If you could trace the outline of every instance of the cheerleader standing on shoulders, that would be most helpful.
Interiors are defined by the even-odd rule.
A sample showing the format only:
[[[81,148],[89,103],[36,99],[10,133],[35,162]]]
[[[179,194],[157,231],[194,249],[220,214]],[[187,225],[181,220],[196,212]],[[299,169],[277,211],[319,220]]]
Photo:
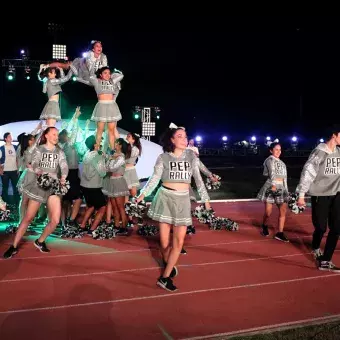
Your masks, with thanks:
[[[30,223],[38,212],[39,208],[42,203],[47,203],[49,215],[49,222],[40,237],[34,241],[34,245],[42,252],[49,252],[45,242],[46,238],[54,231],[60,220],[61,208],[61,200],[59,196],[52,194],[50,190],[45,190],[38,186],[37,179],[37,174],[47,174],[52,177],[57,179],[59,171],[61,174],[60,183],[63,185],[68,174],[68,167],[64,152],[57,146],[58,142],[58,130],[53,127],[48,127],[42,134],[40,145],[34,150],[32,158],[32,172],[27,172],[27,181],[23,186],[23,193],[28,196],[29,200],[26,212],[17,230],[13,244],[4,254],[4,258],[10,258],[18,252],[18,246],[21,239],[25,233]]]
[[[132,133],[128,133],[126,138],[127,142],[131,145],[131,154],[129,158],[125,160],[126,166],[124,177],[127,183],[129,190],[130,196],[135,197],[140,184],[138,176],[136,170],[135,166],[137,162],[138,157],[141,156],[142,150],[142,146],[140,141],[140,137],[136,134]],[[129,216],[129,225],[133,227],[133,221],[131,216]],[[127,202],[130,197],[126,196],[125,202]]]
[[[125,210],[125,197],[129,195],[129,189],[126,181],[124,176],[125,168],[125,157],[129,158],[131,154],[131,146],[126,141],[121,138],[116,140],[115,147],[115,153],[107,163],[107,171],[111,174],[110,177],[104,180],[103,193],[109,197],[113,211],[115,226],[118,230],[117,235],[123,236],[128,235],[127,224],[127,216]],[[121,221],[122,223],[122,227],[119,227]]]
[[[88,234],[91,235],[93,231],[97,228],[105,213],[106,207],[106,199],[102,191],[103,183],[103,179],[106,173],[105,155],[97,153],[101,145],[96,144],[96,138],[92,135],[87,138],[85,142],[88,150],[83,159],[83,168],[81,176],[81,189],[85,199],[87,207],[83,220],[81,223],[80,227],[85,230],[86,224],[94,211],[97,211]]]
[[[273,204],[276,204],[279,210],[278,231],[275,235],[275,239],[285,242],[289,242],[289,241],[283,232],[286,218],[288,196],[287,175],[287,171],[285,163],[279,159],[281,154],[281,145],[277,142],[273,142],[269,148],[271,155],[264,161],[264,170],[263,175],[268,178],[256,197],[265,204],[265,211],[263,219],[261,235],[265,236],[269,236],[269,233],[267,223],[272,213]],[[267,194],[269,190],[271,193]]]
[[[175,266],[179,258],[186,234],[187,226],[192,226],[191,207],[189,191],[192,175],[195,179],[196,183],[201,198],[205,203],[206,208],[210,209],[209,197],[201,177],[198,164],[199,160],[193,151],[186,149],[187,145],[187,137],[185,129],[182,127],[177,128],[169,128],[162,138],[163,149],[164,153],[159,156],[156,162],[153,174],[142,191],[137,201],[139,202],[152,193],[161,179],[162,185],[158,190],[153,200],[147,215],[152,219],[160,223],[160,238],[161,248],[165,269],[162,276],[158,278],[157,285],[169,291],[174,291],[178,289],[173,283],[172,279],[179,273]],[[172,248],[170,245],[170,230],[172,225],[173,227],[173,235]]]
[[[326,143],[321,143],[313,150],[302,171],[299,184],[296,191],[299,193],[298,206],[305,206],[305,193],[311,194],[312,212],[312,221],[315,229],[313,234],[312,245],[312,253],[317,261],[319,270],[336,272],[340,272],[340,268],[335,266],[331,261],[339,239],[340,231],[340,168],[339,164],[340,156],[340,126],[335,126],[328,133],[328,139]],[[321,253],[320,247],[323,236],[327,230],[328,224],[329,230],[324,250],[324,254]]]
[[[97,94],[98,100],[93,112],[91,119],[97,123],[96,143],[100,145],[105,126],[107,124],[110,146],[113,151],[115,139],[119,139],[119,134],[117,128],[117,122],[122,119],[122,117],[118,106],[116,102],[116,97],[118,96],[120,89],[120,82],[124,77],[122,73],[118,71],[112,73],[108,67],[102,67],[95,72],[93,68],[91,71],[89,81],[88,83],[93,86]],[[79,77],[76,78],[80,81]]]
[[[66,77],[64,74],[63,67],[70,67],[73,69],[75,68],[69,64],[54,63],[62,67],[52,67],[53,64],[49,65],[41,65],[38,76],[39,80],[43,82],[43,93],[47,93],[48,101],[45,106],[40,116],[39,120],[45,120],[47,126],[55,126],[56,122],[61,120],[61,115],[59,105],[59,93],[62,93],[61,85],[69,81],[73,73],[70,69]]]
[[[80,207],[82,203],[82,194],[80,189],[79,166],[79,159],[78,152],[75,146],[76,144],[78,133],[78,119],[81,113],[80,108],[81,107],[77,107],[74,116],[69,124],[69,128],[61,131],[59,135],[59,140],[63,150],[65,154],[67,163],[68,163],[69,171],[67,179],[70,184],[70,188],[67,193],[63,197],[63,202],[62,221],[63,225],[74,226],[75,224],[75,220],[79,212]],[[72,202],[73,204],[72,211],[71,211]]]

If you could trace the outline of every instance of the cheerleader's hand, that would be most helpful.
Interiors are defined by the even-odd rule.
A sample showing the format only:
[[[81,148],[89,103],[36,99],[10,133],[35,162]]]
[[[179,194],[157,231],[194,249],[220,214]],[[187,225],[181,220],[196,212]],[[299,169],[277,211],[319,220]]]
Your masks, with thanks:
[[[276,191],[277,189],[275,185],[273,185],[271,189],[272,191]]]
[[[0,210],[5,211],[6,211],[6,203],[5,202],[1,204],[0,205]]]
[[[61,177],[60,182],[61,185],[65,185],[66,183],[66,178],[65,177]]]
[[[218,178],[214,175],[213,174],[210,178],[212,182],[218,182]]]
[[[210,210],[211,208],[210,202],[205,202],[205,208],[206,210]]]
[[[75,117],[77,118],[81,115],[80,106],[77,106],[76,110],[75,111]]]
[[[142,194],[136,198],[136,202],[139,203],[143,200],[144,200],[144,196],[145,198],[144,194]]]
[[[303,207],[307,205],[306,204],[304,197],[299,197],[298,202],[297,200],[297,204],[299,207]]]

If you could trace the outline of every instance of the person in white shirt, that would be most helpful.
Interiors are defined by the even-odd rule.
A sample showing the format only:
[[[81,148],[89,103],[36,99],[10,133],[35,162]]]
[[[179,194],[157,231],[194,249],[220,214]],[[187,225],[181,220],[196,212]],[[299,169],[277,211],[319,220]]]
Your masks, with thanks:
[[[15,203],[18,204],[19,202],[19,196],[17,188],[18,176],[18,167],[16,155],[16,151],[17,147],[12,144],[12,137],[10,133],[6,132],[4,136],[5,145],[0,147],[0,175],[2,179],[2,196],[5,202],[9,202],[8,197],[8,191],[9,183],[10,181],[13,189],[13,195]]]
[[[194,139],[190,139],[188,143],[187,149],[190,149],[197,155],[195,156],[199,156],[199,152],[198,148],[194,146]]]

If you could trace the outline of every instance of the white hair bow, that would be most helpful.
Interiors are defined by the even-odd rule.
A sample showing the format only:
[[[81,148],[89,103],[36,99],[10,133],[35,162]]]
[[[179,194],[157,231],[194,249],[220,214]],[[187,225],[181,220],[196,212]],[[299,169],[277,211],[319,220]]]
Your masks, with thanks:
[[[279,139],[276,139],[272,142],[277,143],[279,142]]]
[[[172,122],[169,126],[170,129],[178,129],[179,128],[185,130],[185,128],[183,127],[179,127],[173,123]]]

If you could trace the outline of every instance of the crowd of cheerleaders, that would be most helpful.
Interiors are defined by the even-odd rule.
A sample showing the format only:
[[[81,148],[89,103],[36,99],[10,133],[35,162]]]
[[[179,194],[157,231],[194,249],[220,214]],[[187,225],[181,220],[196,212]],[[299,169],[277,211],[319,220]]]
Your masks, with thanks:
[[[88,233],[93,235],[106,213],[106,226],[115,228],[115,235],[128,235],[128,224],[132,222],[132,214],[126,215],[127,199],[135,196],[133,203],[136,211],[143,207],[144,198],[150,195],[158,185],[158,190],[147,212],[148,217],[159,223],[160,248],[164,269],[156,284],[169,291],[177,290],[172,280],[178,273],[177,264],[188,228],[192,226],[191,197],[190,184],[193,176],[199,194],[204,204],[195,210],[195,216],[212,225],[214,217],[206,187],[200,174],[200,170],[209,177],[213,184],[220,179],[205,168],[194,149],[188,146],[186,129],[171,124],[160,140],[164,151],[157,159],[152,175],[137,197],[139,182],[135,167],[142,150],[138,135],[129,132],[126,140],[120,138],[116,126],[121,117],[116,101],[123,75],[117,71],[111,73],[100,42],[95,41],[87,58],[77,59],[72,63],[42,66],[39,75],[44,83],[43,91],[47,94],[49,99],[40,117],[46,124],[40,124],[34,134],[21,136],[19,154],[23,171],[18,184],[22,199],[20,205],[20,223],[15,235],[14,242],[4,254],[4,258],[10,258],[18,252],[19,243],[43,203],[47,206],[49,221],[39,238],[33,244],[42,252],[49,252],[45,240],[56,229],[61,217],[65,225],[74,225],[83,197],[86,203],[86,211],[79,228],[85,233],[89,219],[93,216]],[[340,271],[331,261],[340,233],[339,158],[340,128],[334,127],[329,131],[327,142],[319,145],[311,154],[303,169],[296,193],[289,196],[286,165],[280,160],[281,145],[277,142],[270,145],[270,156],[264,161],[264,174],[267,178],[257,197],[264,203],[265,209],[261,231],[263,236],[269,236],[268,221],[274,204],[279,208],[278,230],[273,237],[284,242],[289,242],[283,231],[286,217],[287,205],[296,213],[303,211],[305,204],[304,193],[310,193],[312,200],[312,221],[315,229],[312,244],[312,252],[320,270]],[[79,133],[78,118],[81,112],[78,107],[68,127],[60,132],[54,127],[56,122],[61,119],[58,102],[61,85],[71,78],[71,74],[75,74],[78,80],[94,87],[99,99],[91,119],[97,122],[96,136],[81,132],[83,136],[81,146],[76,148]],[[329,225],[329,231],[324,251],[320,250],[321,240]],[[78,165],[81,156],[84,167],[79,178]],[[101,141],[106,123],[108,128],[103,146]],[[0,201],[0,209],[5,210],[7,205]],[[63,73],[63,68],[70,68],[66,77]],[[229,220],[229,226],[235,223]]]

